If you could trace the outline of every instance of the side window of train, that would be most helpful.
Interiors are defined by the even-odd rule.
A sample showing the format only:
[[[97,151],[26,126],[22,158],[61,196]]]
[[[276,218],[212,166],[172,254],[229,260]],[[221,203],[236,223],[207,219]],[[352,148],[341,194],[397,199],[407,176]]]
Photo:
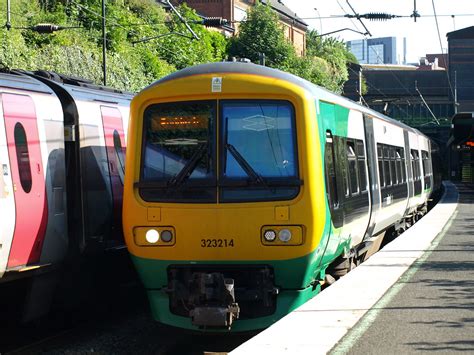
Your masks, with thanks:
[[[395,147],[391,146],[389,146],[390,162],[390,168],[392,185],[394,185],[398,184],[398,179],[396,171],[396,158]]]
[[[397,171],[397,175],[399,178],[399,183],[406,183],[406,175],[405,166],[404,149],[402,148],[396,148]]]
[[[31,192],[32,184],[32,179],[30,163],[30,158],[28,149],[27,138],[25,130],[22,124],[18,122],[14,128],[14,136],[18,167],[19,171],[20,182],[23,190],[27,193]]]
[[[429,156],[427,151],[423,151],[421,152],[422,156],[421,155],[422,159],[423,172],[425,183],[425,188],[430,188],[430,173],[431,173],[430,169]]]
[[[360,188],[360,192],[362,193],[367,192],[367,185],[366,168],[365,153],[364,144],[362,140],[357,140],[355,141],[356,147],[356,152],[358,167]]]
[[[380,187],[385,187],[384,173],[383,156],[383,148],[382,144],[378,143],[377,146],[378,166],[379,171],[379,175]]]
[[[390,154],[389,147],[385,145],[383,145],[383,155],[384,169],[385,187],[387,187],[391,186],[392,182],[390,172]]]
[[[355,152],[355,144],[353,140],[348,140],[346,144],[346,148],[348,163],[348,168],[350,187],[350,191],[352,196],[359,194],[359,181],[357,165],[357,158]]]
[[[113,135],[114,148],[118,159],[117,159],[120,165],[122,172],[125,172],[125,160],[123,146],[122,148],[120,136],[117,130],[114,130]]]
[[[326,131],[325,157],[325,162],[326,184],[326,189],[329,205],[331,209],[335,209],[339,207],[339,201],[337,191],[337,186],[335,166],[335,159],[333,137],[330,131]]]
[[[420,174],[419,158],[418,151],[412,149],[410,152],[411,158],[412,167],[413,175],[413,180],[416,181],[420,180],[421,177]]]

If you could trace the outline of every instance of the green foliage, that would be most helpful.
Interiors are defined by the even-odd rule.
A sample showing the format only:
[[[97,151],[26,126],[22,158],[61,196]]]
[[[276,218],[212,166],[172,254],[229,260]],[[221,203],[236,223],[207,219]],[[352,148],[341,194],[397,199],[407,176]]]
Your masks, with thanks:
[[[353,54],[348,50],[343,42],[331,37],[320,37],[316,30],[312,30],[307,33],[306,44],[306,52],[307,56],[321,59],[327,62],[329,66],[329,74],[331,78],[329,85],[326,87],[333,91],[340,93],[345,82],[348,78],[348,72],[347,65],[350,63],[357,63],[357,60]]]
[[[152,82],[180,68],[195,64],[212,61],[220,61],[225,55],[226,41],[223,35],[214,31],[209,31],[201,25],[193,25],[193,29],[202,39],[198,41],[175,34],[177,32],[189,35],[187,29],[174,17],[169,25],[169,15],[153,0],[106,0],[107,30],[107,84],[120,89],[138,91]],[[12,30],[8,31],[4,28],[0,28],[0,66],[30,70],[44,69],[89,79],[98,84],[102,83],[102,12],[101,1],[93,0],[12,0]],[[55,32],[51,34],[41,34],[22,28],[34,26],[39,23],[51,23],[66,27],[80,27]],[[197,14],[184,6],[181,10],[186,18],[198,19]],[[0,25],[6,22],[6,4],[2,2],[0,6]],[[163,37],[136,44],[132,42],[156,36]]]
[[[259,63],[259,54],[264,52],[267,65],[284,70],[289,68],[289,64],[296,55],[294,49],[290,43],[285,39],[282,27],[279,23],[278,15],[273,11],[269,5],[257,3],[256,6],[250,8],[247,12],[247,20],[240,25],[238,35],[234,37],[230,40],[228,49],[229,55],[242,58],[247,58],[256,63]]]
[[[131,91],[137,91],[155,80],[176,70],[206,62],[220,61],[229,56],[244,57],[258,63],[260,53],[265,53],[266,65],[293,73],[336,92],[341,92],[342,86],[347,77],[347,63],[356,61],[351,53],[347,51],[343,43],[335,39],[318,37],[316,30],[307,33],[306,57],[298,57],[293,47],[286,39],[277,14],[269,6],[258,3],[249,9],[246,21],[240,24],[238,35],[229,41],[220,33],[196,23],[201,19],[194,11],[185,5],[179,7],[180,14],[189,21],[191,27],[200,39],[193,39],[190,32],[174,13],[167,13],[153,0],[106,0],[107,32],[106,44],[107,52],[107,83],[112,86]],[[102,13],[101,0],[14,0],[12,4],[12,30],[0,29],[0,65],[29,70],[43,69],[86,78],[98,84],[102,83]],[[51,23],[66,27],[76,27],[49,34],[40,34],[24,28],[33,26],[39,23]],[[6,2],[0,2],[0,25],[6,22]]]

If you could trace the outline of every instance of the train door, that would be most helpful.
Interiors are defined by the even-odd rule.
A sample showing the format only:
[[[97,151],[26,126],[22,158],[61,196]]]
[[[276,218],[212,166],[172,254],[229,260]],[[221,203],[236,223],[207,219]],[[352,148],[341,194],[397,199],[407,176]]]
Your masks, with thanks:
[[[6,270],[8,259],[10,249],[14,233],[15,219],[15,203],[13,193],[13,186],[11,178],[11,171],[8,152],[2,104],[1,95],[0,96],[0,216],[3,221],[8,221],[8,223],[0,223],[0,279]]]
[[[329,228],[327,231],[326,239],[321,241],[323,248],[325,249],[321,264],[325,264],[331,261],[341,242],[340,238],[342,229],[344,223],[343,198],[343,177],[341,170],[344,162],[341,158],[341,136],[337,135],[338,131],[336,124],[336,116],[335,105],[331,103],[320,101],[319,104],[320,111],[319,118],[321,122],[321,126],[328,129],[324,132],[320,132],[321,141],[324,142],[324,163],[327,199],[330,219],[328,221]]]
[[[122,211],[123,185],[125,166],[125,140],[122,117],[120,112],[116,107],[101,106],[101,110],[106,148],[109,171],[110,181],[112,190],[113,200],[114,231],[112,239],[122,241],[122,217],[121,219]]]
[[[23,95],[11,94],[2,94],[2,99],[5,122],[6,134],[13,186],[13,193],[15,201],[15,212],[16,218],[13,238],[7,268],[13,268],[38,262],[41,252],[47,220],[47,202],[45,192],[45,184],[35,106],[31,97]]]
[[[374,132],[374,124],[373,122],[374,118],[364,114],[363,118],[364,122],[364,128],[366,148],[367,156],[368,178],[370,202],[369,221],[366,235],[372,236],[376,225],[377,216],[381,208],[381,183],[378,172],[378,162],[376,154],[376,146]]]

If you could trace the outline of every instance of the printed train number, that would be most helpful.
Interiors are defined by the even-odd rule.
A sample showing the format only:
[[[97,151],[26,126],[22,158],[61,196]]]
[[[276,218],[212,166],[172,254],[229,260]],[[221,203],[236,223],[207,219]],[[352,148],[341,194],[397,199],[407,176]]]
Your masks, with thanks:
[[[201,239],[201,247],[206,248],[217,248],[230,247],[234,247],[234,240],[232,239]]]

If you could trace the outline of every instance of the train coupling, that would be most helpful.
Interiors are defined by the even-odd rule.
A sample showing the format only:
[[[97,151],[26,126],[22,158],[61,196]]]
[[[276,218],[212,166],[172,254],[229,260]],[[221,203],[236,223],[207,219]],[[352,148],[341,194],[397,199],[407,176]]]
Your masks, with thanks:
[[[239,318],[240,309],[238,304],[235,302],[234,279],[229,278],[225,278],[223,274],[215,272],[213,273],[198,272],[192,274],[192,284],[190,298],[192,299],[195,306],[189,313],[193,324],[202,328],[213,327],[224,327],[230,329],[234,320]]]

